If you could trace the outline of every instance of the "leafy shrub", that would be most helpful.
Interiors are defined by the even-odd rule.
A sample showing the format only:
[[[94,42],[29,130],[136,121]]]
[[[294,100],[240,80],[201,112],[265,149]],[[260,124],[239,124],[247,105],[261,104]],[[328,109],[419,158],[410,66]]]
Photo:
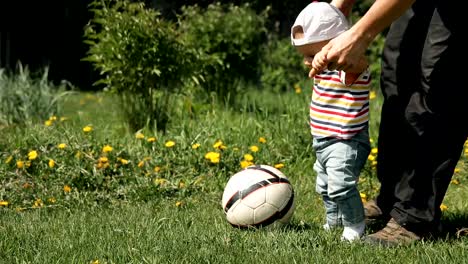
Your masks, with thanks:
[[[285,91],[289,88],[293,88],[293,85],[307,78],[307,71],[302,62],[302,57],[291,44],[289,37],[281,39],[273,38],[263,46],[261,62],[260,61],[261,71],[261,81],[262,87],[276,92]]]
[[[381,62],[381,57],[383,50],[385,39],[384,35],[383,34],[379,34],[371,44],[368,50],[366,55],[367,55],[369,63],[372,76],[372,87],[377,90],[380,86],[379,80],[380,82]]]
[[[58,101],[65,92],[65,83],[59,86],[55,86],[48,81],[48,68],[43,71],[41,78],[33,78],[27,68],[23,68],[20,63],[18,72],[11,75],[0,69],[0,125],[25,124],[46,119],[60,111]]]
[[[164,130],[169,119],[170,113],[171,98],[188,78],[192,72],[191,66],[196,64],[196,58],[191,50],[187,49],[180,40],[179,34],[176,30],[175,24],[161,19],[159,12],[145,7],[144,3],[137,2],[110,0],[96,0],[90,4],[94,17],[85,28],[85,42],[90,45],[88,56],[84,59],[93,63],[94,67],[100,71],[102,77],[96,84],[104,84],[106,88],[118,94],[121,100],[124,112],[127,116],[130,128],[137,130],[145,126],[156,127],[160,130]]]
[[[220,99],[227,103],[232,103],[237,93],[241,92],[239,84],[243,82],[250,82],[258,80],[260,48],[264,40],[265,25],[268,9],[258,14],[247,5],[237,6],[230,4],[214,3],[203,9],[196,5],[182,7],[182,13],[178,16],[180,29],[188,45],[199,51],[201,62],[199,67],[203,74],[205,80],[202,84],[202,88],[209,99],[213,93]]]

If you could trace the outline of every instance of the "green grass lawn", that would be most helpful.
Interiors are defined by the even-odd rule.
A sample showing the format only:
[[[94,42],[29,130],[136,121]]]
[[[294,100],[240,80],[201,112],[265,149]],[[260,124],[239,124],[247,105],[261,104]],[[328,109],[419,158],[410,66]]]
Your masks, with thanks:
[[[320,199],[314,190],[315,179],[312,167],[315,158],[311,146],[308,124],[308,105],[310,95],[306,87],[299,93],[272,94],[265,92],[252,92],[245,96],[232,108],[213,106],[200,107],[192,116],[181,110],[179,115],[173,117],[165,133],[144,129],[136,133],[129,131],[120,112],[116,99],[104,94],[78,93],[63,101],[63,113],[37,124],[2,128],[0,143],[0,263],[268,263],[468,263],[468,235],[459,230],[468,225],[468,163],[463,153],[443,205],[443,220],[447,228],[442,237],[433,241],[425,241],[408,247],[384,248],[340,242],[340,231],[329,233],[322,230],[324,214]],[[288,176],[295,189],[296,209],[290,225],[280,228],[269,228],[254,230],[241,230],[231,227],[227,222],[221,207],[221,198],[224,186],[231,175],[239,171],[246,154],[252,154],[254,164],[281,165],[281,171]],[[371,159],[361,175],[360,190],[369,200],[377,193],[378,185]],[[371,101],[371,137],[376,145],[381,100],[379,95]],[[220,152],[220,161],[214,163],[204,157],[209,152]],[[258,147],[259,151],[253,151],[252,145]]]

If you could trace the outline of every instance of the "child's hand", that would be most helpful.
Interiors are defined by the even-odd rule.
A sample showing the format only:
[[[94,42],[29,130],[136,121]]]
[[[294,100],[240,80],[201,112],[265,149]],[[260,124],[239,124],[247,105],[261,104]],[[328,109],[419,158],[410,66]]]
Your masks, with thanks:
[[[326,69],[328,61],[327,62],[326,53],[321,51],[314,56],[311,67],[311,71],[309,73],[309,78],[313,78],[316,74]]]

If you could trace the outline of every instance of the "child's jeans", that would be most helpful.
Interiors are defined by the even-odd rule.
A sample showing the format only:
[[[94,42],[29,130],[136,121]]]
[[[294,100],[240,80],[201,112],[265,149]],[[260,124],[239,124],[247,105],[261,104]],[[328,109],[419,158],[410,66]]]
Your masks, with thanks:
[[[316,186],[316,191],[323,197],[326,213],[327,222],[330,227],[338,226],[342,225],[347,226],[355,225],[364,221],[364,210],[360,195],[357,186],[359,175],[368,158],[370,151],[370,145],[367,127],[357,134],[351,139],[346,140],[334,138],[313,139],[313,147],[316,152],[316,161],[314,165],[314,169],[317,173]]]

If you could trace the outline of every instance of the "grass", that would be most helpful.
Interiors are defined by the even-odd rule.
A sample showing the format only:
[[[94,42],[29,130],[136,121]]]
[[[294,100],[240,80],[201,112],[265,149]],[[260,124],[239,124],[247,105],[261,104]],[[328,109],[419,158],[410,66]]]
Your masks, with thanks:
[[[315,179],[312,167],[315,157],[310,145],[311,141],[307,123],[307,107],[310,95],[308,89],[303,88],[301,93],[272,94],[265,92],[254,91],[243,97],[233,109],[215,106],[199,106],[193,118],[182,109],[173,119],[165,133],[144,129],[138,132],[145,136],[139,139],[125,124],[113,97],[105,94],[77,93],[60,102],[63,111],[43,122],[22,126],[2,127],[0,144],[0,263],[270,263],[468,263],[468,237],[462,233],[456,234],[467,222],[468,178],[466,156],[462,156],[444,202],[443,219],[448,231],[441,238],[409,246],[388,249],[340,242],[339,232],[327,233],[320,229],[324,215],[321,202],[314,190]],[[256,164],[285,165],[281,170],[289,177],[296,194],[296,208],[291,224],[283,228],[270,228],[255,230],[238,230],[227,223],[220,205],[223,188],[230,176],[241,169],[240,163],[246,153],[252,154]],[[375,196],[378,186],[370,159],[360,181],[360,191],[369,198]],[[371,103],[371,136],[376,143],[379,111],[382,100],[379,94]],[[220,163],[213,163],[203,157],[210,151],[221,153]],[[37,158],[29,159],[31,151],[37,151]],[[260,147],[258,152],[251,152],[252,145]],[[85,126],[93,127],[91,132],[82,131]],[[170,148],[166,146],[169,140],[176,144]],[[112,146],[112,151],[104,151],[104,146]],[[265,137],[266,143],[259,143],[259,137]],[[19,169],[17,161],[24,161],[23,166]],[[55,165],[51,167],[49,161],[54,159]],[[196,143],[201,145],[195,149],[191,147]],[[147,142],[153,136],[157,141]]]

